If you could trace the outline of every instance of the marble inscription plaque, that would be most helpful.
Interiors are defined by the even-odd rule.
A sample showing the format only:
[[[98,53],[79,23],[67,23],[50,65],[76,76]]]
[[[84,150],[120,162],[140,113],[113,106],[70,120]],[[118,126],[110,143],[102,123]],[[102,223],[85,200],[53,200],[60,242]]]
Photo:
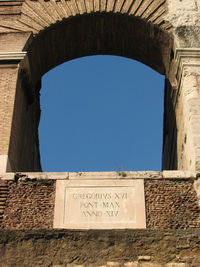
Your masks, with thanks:
[[[144,196],[144,189],[143,180],[94,180],[96,181],[88,180],[73,180],[69,181],[63,180],[57,180],[56,185],[56,196],[54,220],[54,228],[77,229],[114,229],[137,228],[146,228]]]

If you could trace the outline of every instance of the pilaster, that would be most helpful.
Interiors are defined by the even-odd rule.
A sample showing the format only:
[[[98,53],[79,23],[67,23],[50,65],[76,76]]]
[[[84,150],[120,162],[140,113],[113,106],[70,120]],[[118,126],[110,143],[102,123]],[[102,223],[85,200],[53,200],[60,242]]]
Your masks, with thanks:
[[[200,48],[180,48],[176,49],[175,58],[176,63],[177,67],[176,72],[177,85],[176,100],[176,117],[178,128],[177,142],[178,146],[178,169],[184,169],[196,171],[199,171],[200,167]]]
[[[19,64],[21,60],[26,56],[26,52],[0,52],[0,141],[1,139],[0,146],[0,173],[12,170],[12,166],[10,166],[8,153],[9,149],[9,145],[11,132],[13,112],[14,108],[16,88],[18,76]]]

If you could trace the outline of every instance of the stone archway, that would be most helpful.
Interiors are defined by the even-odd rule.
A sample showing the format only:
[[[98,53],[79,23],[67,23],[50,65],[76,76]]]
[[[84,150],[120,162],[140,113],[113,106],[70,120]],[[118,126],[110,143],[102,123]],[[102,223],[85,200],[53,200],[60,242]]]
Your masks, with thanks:
[[[189,103],[187,99],[181,90],[183,80],[182,75],[184,69],[181,65],[186,58],[195,58],[198,50],[184,49],[189,48],[188,39],[191,47],[195,40],[195,27],[190,30],[191,38],[189,39],[187,33],[187,27],[182,29],[173,15],[177,7],[170,1],[159,0],[107,1],[74,0],[66,1],[34,1],[26,0],[15,2],[11,1],[3,2],[0,5],[2,11],[0,19],[0,40],[3,45],[0,51],[1,78],[0,83],[3,89],[1,95],[0,110],[2,114],[0,122],[2,126],[0,131],[1,143],[0,149],[2,170],[23,171],[35,171],[40,170],[39,150],[37,130],[40,116],[39,100],[40,80],[42,75],[52,68],[68,60],[82,56],[98,54],[110,54],[128,57],[138,60],[158,71],[166,75],[165,118],[163,161],[163,169],[188,169],[195,170],[198,166],[198,146],[195,148],[194,137],[192,128],[193,122],[189,124],[185,118],[191,117]],[[187,11],[192,20],[200,7],[196,5],[194,0],[194,4],[186,5],[181,10],[182,2],[179,8],[178,18]],[[199,75],[190,76],[189,81]]]

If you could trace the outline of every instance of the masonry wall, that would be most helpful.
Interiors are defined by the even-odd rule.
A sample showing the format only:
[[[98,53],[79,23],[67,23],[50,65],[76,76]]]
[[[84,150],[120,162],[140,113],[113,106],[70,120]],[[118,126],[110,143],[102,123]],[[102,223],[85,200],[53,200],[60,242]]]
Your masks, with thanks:
[[[33,89],[28,72],[25,67],[21,67],[19,71],[17,82],[15,98],[14,105],[14,109],[12,121],[11,133],[9,147],[9,159],[12,171],[41,171],[39,147],[38,128],[40,116],[39,90]]]
[[[190,179],[170,179],[159,180],[153,179],[146,179],[144,184],[145,194],[146,209],[147,229],[183,229],[196,228],[200,227],[200,208],[198,205],[198,198],[193,186],[194,180]],[[8,189],[8,193],[2,222],[0,227],[7,230],[20,229],[52,229],[53,226],[55,191],[55,180],[45,180],[29,179],[25,180],[7,181]]]
[[[169,180],[145,180],[145,190],[146,210],[147,228],[152,229],[181,229],[196,228],[200,227],[200,207],[198,206],[197,195],[193,187],[193,180]]]
[[[0,115],[1,113],[0,120],[0,141],[1,139],[0,146],[0,155],[7,155],[8,151],[9,139],[11,131],[11,126],[12,120],[11,120],[14,108],[14,102],[15,94],[16,82],[18,71],[18,69],[15,65],[11,68],[7,67],[9,66],[0,65],[0,89],[1,87],[0,94]]]
[[[18,103],[14,106],[16,86],[18,75],[12,69],[12,60],[16,60],[13,52],[27,52],[30,69],[29,77],[37,94],[38,92],[35,86],[40,80],[43,74],[62,63],[78,57],[97,54],[110,54],[128,57],[146,64],[155,70],[165,75],[173,89],[167,96],[173,100],[173,110],[177,117],[168,115],[170,121],[165,123],[163,169],[200,170],[200,161],[199,130],[197,126],[200,122],[199,115],[199,81],[200,73],[199,69],[200,47],[199,37],[200,29],[199,18],[200,6],[197,0],[165,0],[144,0],[131,2],[124,0],[95,1],[91,0],[86,1],[24,1],[0,1],[0,60],[2,65],[10,65],[6,74],[3,69],[0,79],[0,85],[2,89],[0,95],[0,136],[1,140],[0,149],[0,156],[6,160],[10,157],[11,165],[11,171],[40,171],[38,151],[39,150],[37,137],[38,115],[39,111],[29,106],[28,116],[24,118],[23,114],[27,112],[25,103],[22,114],[13,115],[13,108],[16,114],[21,112]],[[21,118],[20,125],[14,121],[16,117]],[[20,58],[17,63],[23,64],[24,59]],[[34,134],[30,143],[30,132]],[[5,63],[5,51],[8,55]],[[196,105],[197,111],[192,108]],[[0,167],[5,171],[5,166]],[[24,125],[28,125],[26,131]],[[179,52],[180,58],[176,57]],[[164,106],[168,108],[168,103]]]
[[[166,172],[138,172],[84,173],[40,173],[18,174],[4,174],[0,180],[0,206],[6,197],[2,220],[0,220],[0,267],[19,267],[23,266],[64,267],[149,267],[199,267],[200,263],[200,206],[198,205],[200,193],[200,179],[193,173],[184,176],[184,172]],[[54,208],[55,198],[56,180],[68,180],[79,179],[83,180],[100,179],[111,179],[115,180],[120,179],[144,179],[144,187],[146,210],[147,229],[95,230],[87,230],[53,229]]]
[[[53,228],[54,207],[55,195],[55,180],[30,180],[28,181],[7,181],[8,188],[8,192],[4,214],[3,220],[1,224],[1,229],[46,229]]]
[[[200,229],[194,230],[179,230],[181,231],[169,230],[164,231],[158,230],[93,230],[88,231],[52,230],[36,230],[0,231],[0,266],[3,267],[37,267],[35,266],[50,267],[119,267],[199,267],[200,263],[200,241],[199,243]]]
[[[24,65],[24,61],[28,61],[28,69],[27,74],[30,84],[24,86],[20,73],[12,77],[14,83],[11,107],[8,112],[5,103],[1,103],[0,96],[0,135],[1,139],[0,154],[9,158],[11,167],[8,171],[41,171],[39,160],[39,145],[37,133],[39,120],[39,91],[37,86],[43,74],[62,63],[78,57],[100,54],[119,55],[143,62],[160,73],[167,75],[170,65],[170,53],[173,46],[173,38],[170,32],[172,27],[171,23],[165,20],[165,15],[168,11],[167,1],[159,0],[142,0],[133,4],[129,1],[119,0],[120,1],[111,0],[108,5],[105,1],[72,1],[31,1],[27,0],[9,1],[0,1],[0,62],[10,66],[15,57],[14,53],[27,52],[27,55],[15,62],[18,70]],[[35,94],[35,103],[30,103],[26,96],[32,90]],[[0,85],[4,90],[8,85],[7,77],[0,78]],[[7,90],[2,97],[9,96]],[[5,53],[9,54],[5,61]],[[2,83],[1,79],[7,81]]]

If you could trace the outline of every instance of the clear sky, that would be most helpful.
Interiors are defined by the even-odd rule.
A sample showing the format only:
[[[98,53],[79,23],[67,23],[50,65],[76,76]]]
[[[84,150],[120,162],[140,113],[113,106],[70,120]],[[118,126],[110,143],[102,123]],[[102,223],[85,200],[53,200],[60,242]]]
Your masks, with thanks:
[[[41,119],[39,129],[40,146],[42,167],[43,171],[108,171],[161,170],[162,141],[163,123],[164,93],[164,77],[143,64],[130,59],[114,56],[92,56],[77,59],[67,62],[57,67],[45,74],[42,80],[41,99]]]

